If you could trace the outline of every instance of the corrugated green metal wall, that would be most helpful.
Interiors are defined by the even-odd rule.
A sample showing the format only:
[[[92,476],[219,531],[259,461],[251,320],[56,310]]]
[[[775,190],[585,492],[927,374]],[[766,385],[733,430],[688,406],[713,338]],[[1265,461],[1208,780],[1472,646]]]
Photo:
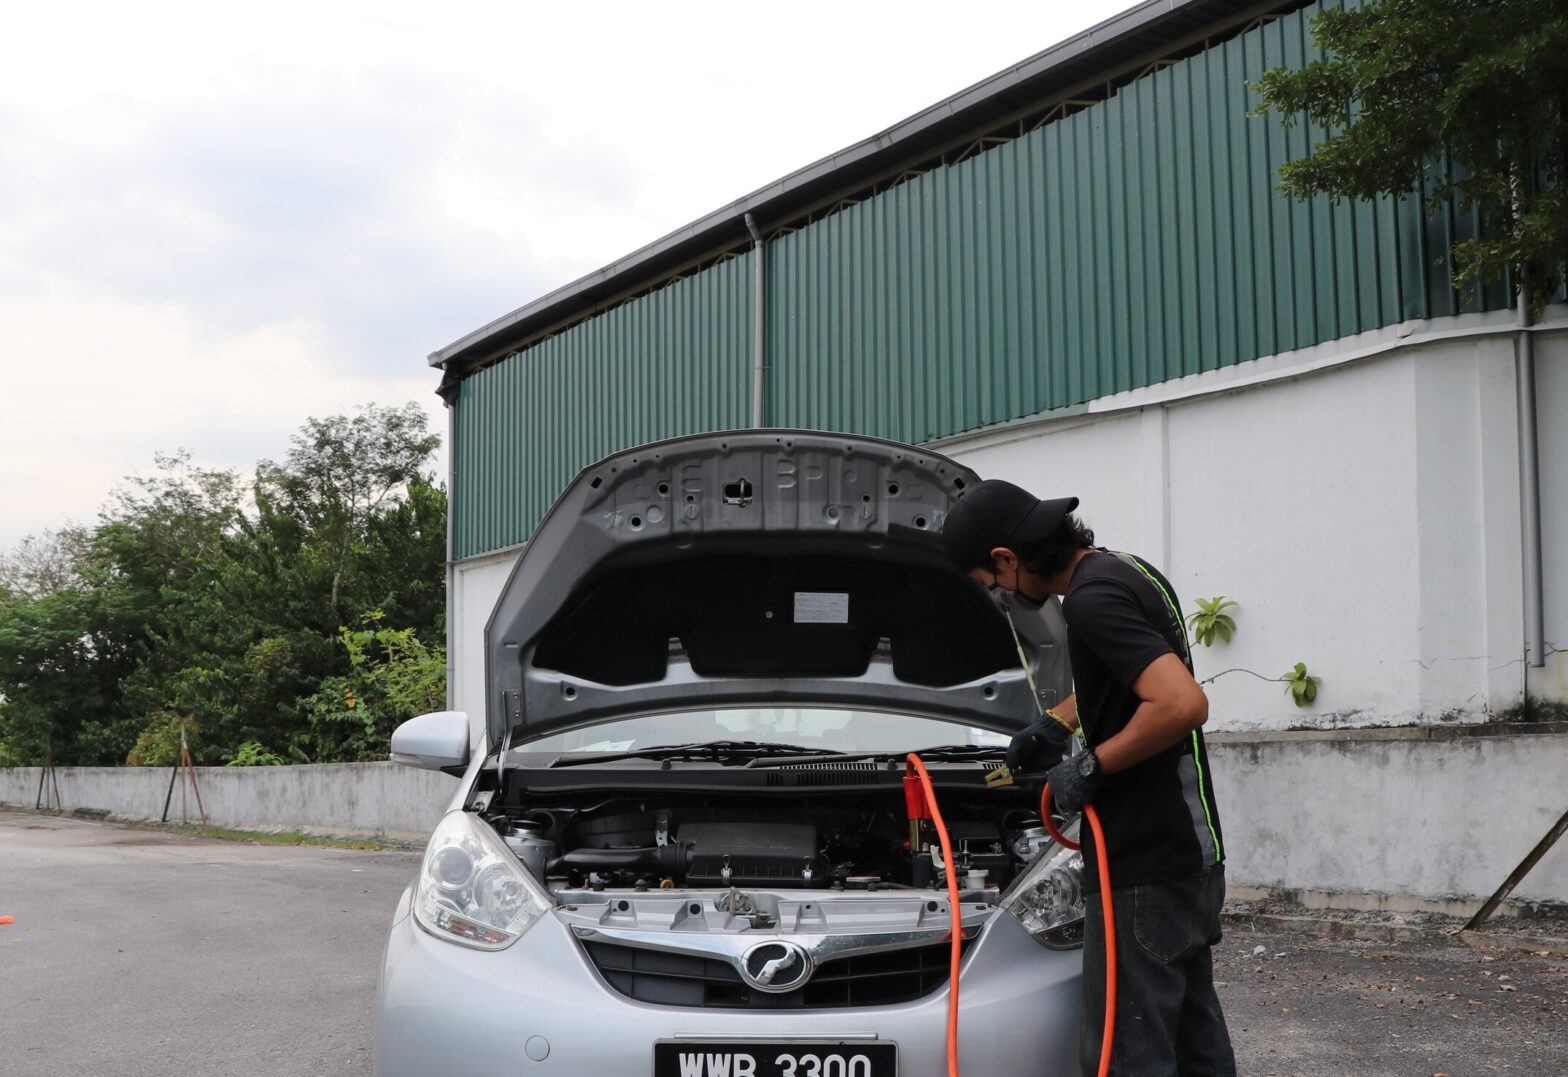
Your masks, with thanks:
[[[769,418],[773,424],[815,426],[923,441],[1411,319],[1508,306],[1506,286],[1458,296],[1437,256],[1474,231],[1474,220],[1450,213],[1429,219],[1418,198],[1331,206],[1325,197],[1300,204],[1275,192],[1277,167],[1301,155],[1320,132],[1304,127],[1285,133],[1274,117],[1248,117],[1258,102],[1246,85],[1274,66],[1299,66],[1315,56],[1307,24],[1316,6],[1274,21],[1136,81],[1111,98],[960,163],[940,168],[774,241],[769,248]]]
[[[1128,84],[1110,98],[954,165],[941,167],[768,243],[768,424],[849,430],[911,441],[928,440],[1411,319],[1509,306],[1507,284],[1458,295],[1443,257],[1455,242],[1474,234],[1475,220],[1452,212],[1428,216],[1418,198],[1363,204],[1296,203],[1275,192],[1278,165],[1302,155],[1320,133],[1307,127],[1284,132],[1274,117],[1248,117],[1256,101],[1245,85],[1275,65],[1299,66],[1314,56],[1307,23],[1320,4],[1278,19]],[[453,556],[460,558],[522,542],[572,473],[606,453],[656,438],[749,424],[750,257],[727,262],[595,317],[465,379],[456,408]]]
[[[452,555],[459,559],[524,541],[567,481],[583,466],[624,447],[683,434],[750,425],[752,350],[752,259],[738,257],[603,313],[462,380],[453,419]]]

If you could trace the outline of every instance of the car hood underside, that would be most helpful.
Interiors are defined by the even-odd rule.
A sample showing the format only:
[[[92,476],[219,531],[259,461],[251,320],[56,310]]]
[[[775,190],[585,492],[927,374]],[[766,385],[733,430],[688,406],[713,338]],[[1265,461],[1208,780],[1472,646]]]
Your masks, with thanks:
[[[558,499],[528,544],[506,585],[486,629],[487,724],[492,744],[573,729],[632,714],[758,703],[789,703],[886,709],[963,720],[1002,731],[1026,724],[1035,712],[1006,620],[986,592],[953,568],[942,555],[938,534],[949,507],[978,477],[966,467],[930,451],[864,437],[775,430],[703,435],[631,449],[583,471]]]

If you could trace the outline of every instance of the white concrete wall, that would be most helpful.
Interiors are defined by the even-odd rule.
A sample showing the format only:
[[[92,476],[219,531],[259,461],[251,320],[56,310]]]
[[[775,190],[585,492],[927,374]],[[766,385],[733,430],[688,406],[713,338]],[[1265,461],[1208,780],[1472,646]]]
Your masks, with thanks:
[[[1474,716],[1484,701],[1486,713],[1497,714],[1524,699],[1524,595],[1516,341],[1510,336],[1438,345],[1412,355],[1415,383],[1418,579],[1416,720]]]
[[[1227,855],[1227,881],[1233,885],[1340,892],[1374,892],[1397,897],[1475,901],[1491,894],[1560,817],[1565,806],[1559,794],[1568,768],[1568,729],[1557,733],[1503,736],[1453,736],[1463,730],[1383,730],[1358,733],[1238,734],[1211,738],[1209,748]],[[1513,893],[1516,900],[1568,904],[1568,843],[1566,839],[1549,851]],[[1441,739],[1418,738],[1422,732],[1436,733]]]
[[[211,824],[246,829],[299,829],[339,833],[363,833],[415,839],[427,835],[460,787],[458,779],[436,772],[423,771],[391,763],[361,763],[248,767],[196,767],[202,805]],[[55,773],[61,804],[65,810],[95,809],[129,820],[159,820],[169,788],[170,769],[159,767],[61,767]],[[0,768],[0,805],[32,808],[38,795],[40,767]],[[186,818],[194,822],[199,818],[197,801],[185,787]],[[181,820],[182,794],[177,784],[171,803],[171,821]]]
[[[1170,407],[1172,468],[1170,575],[1187,613],[1196,608],[1195,598],[1223,593],[1243,604],[1235,612],[1239,634],[1210,652],[1198,646],[1194,662],[1203,677],[1237,665],[1274,677],[1298,660],[1325,678],[1316,710],[1355,724],[1368,712],[1380,721],[1411,721],[1418,669],[1406,660],[1417,646],[1414,609],[1419,603],[1419,574],[1415,556],[1414,422],[1412,363],[1405,358],[1372,361],[1286,383]],[[1281,727],[1300,720],[1282,687],[1233,673],[1212,685],[1218,728]]]
[[[1514,335],[1454,318],[1447,332],[1385,340],[1371,354],[1336,363],[1323,347],[1292,368],[1277,357],[1107,400],[1091,415],[976,434],[940,446],[987,477],[1008,478],[1044,496],[1078,495],[1082,514],[1104,544],[1144,555],[1166,569],[1188,613],[1198,598],[1223,594],[1240,602],[1235,639],[1195,653],[1200,679],[1237,667],[1275,678],[1299,660],[1323,680],[1317,702],[1308,709],[1295,708],[1282,685],[1231,672],[1210,685],[1213,728],[1235,730],[1355,727],[1484,720],[1511,712],[1525,697],[1522,557]],[[1548,583],[1548,639],[1568,641],[1568,373],[1568,332],[1537,333]],[[1567,700],[1568,656],[1558,655],[1550,672],[1531,681],[1537,697]],[[1363,340],[1336,342],[1348,357]]]
[[[1531,697],[1568,702],[1568,336],[1537,339],[1537,385],[1543,534],[1542,543],[1545,553],[1545,638],[1557,651],[1548,655],[1546,668],[1528,670]]]
[[[448,606],[449,634],[449,657],[448,708],[468,713],[474,746],[480,744],[485,737],[485,713],[486,679],[484,643],[485,626],[504,585],[520,554],[520,548],[467,560],[454,565]]]

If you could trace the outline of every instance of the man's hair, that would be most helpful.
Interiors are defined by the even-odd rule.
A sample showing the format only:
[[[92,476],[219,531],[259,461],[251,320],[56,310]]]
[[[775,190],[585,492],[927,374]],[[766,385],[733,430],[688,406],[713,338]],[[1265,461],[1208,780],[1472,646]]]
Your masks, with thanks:
[[[1069,514],[1052,534],[1044,539],[1016,548],[1015,552],[1024,567],[1041,576],[1048,577],[1064,570],[1078,550],[1095,547],[1095,534],[1074,514]]]

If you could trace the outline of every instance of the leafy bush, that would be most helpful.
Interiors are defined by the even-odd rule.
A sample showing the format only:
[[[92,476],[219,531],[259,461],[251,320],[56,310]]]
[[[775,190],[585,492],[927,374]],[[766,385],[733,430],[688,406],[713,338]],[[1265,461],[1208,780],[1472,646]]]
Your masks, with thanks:
[[[283,765],[286,761],[283,757],[267,750],[257,741],[247,741],[238,748],[233,758],[224,765],[228,767],[247,766],[264,766]]]
[[[443,645],[427,646],[412,628],[395,629],[380,627],[385,615],[378,609],[363,617],[360,630],[341,629],[340,638],[349,656],[350,674],[326,678],[320,690],[307,703],[307,713],[316,738],[315,757],[349,760],[385,759],[391,733],[399,723],[419,714],[442,709],[446,693],[446,654]]]
[[[154,713],[137,738],[135,744],[125,760],[126,766],[173,766],[180,759],[181,731],[183,725],[188,745],[194,740],[198,727],[192,718],[165,711],[159,711]]]

